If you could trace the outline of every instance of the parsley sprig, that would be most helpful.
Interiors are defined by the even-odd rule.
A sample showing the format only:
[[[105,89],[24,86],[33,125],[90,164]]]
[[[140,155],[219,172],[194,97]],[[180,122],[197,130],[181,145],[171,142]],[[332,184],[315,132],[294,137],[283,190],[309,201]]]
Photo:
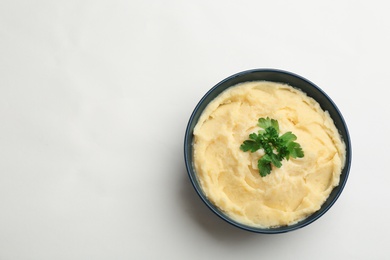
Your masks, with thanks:
[[[294,141],[298,138],[291,132],[287,132],[280,136],[279,135],[279,125],[277,120],[268,118],[258,118],[258,126],[262,128],[256,133],[251,133],[249,136],[249,140],[245,140],[240,147],[243,152],[249,151],[253,153],[262,148],[266,154],[258,160],[258,167],[260,175],[264,177],[271,173],[271,164],[278,168],[282,167],[282,160],[284,159],[289,160],[290,158],[300,158],[304,157],[304,153],[299,143]]]

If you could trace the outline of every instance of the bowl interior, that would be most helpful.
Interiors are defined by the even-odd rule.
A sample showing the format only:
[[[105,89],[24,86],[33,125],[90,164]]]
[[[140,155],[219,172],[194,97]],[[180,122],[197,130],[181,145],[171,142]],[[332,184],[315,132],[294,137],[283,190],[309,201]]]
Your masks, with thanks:
[[[314,84],[306,79],[302,77],[292,73],[284,71],[271,69],[258,69],[241,72],[227,78],[216,85],[206,93],[195,108],[188,123],[185,135],[184,150],[185,162],[190,179],[197,193],[204,202],[213,212],[226,221],[233,225],[246,230],[259,233],[281,233],[291,231],[307,225],[311,223],[323,215],[334,203],[342,192],[348,177],[351,161],[351,147],[350,138],[347,127],[342,115],[330,97]],[[328,111],[336,126],[342,138],[346,145],[346,161],[340,178],[340,182],[338,186],[334,188],[328,198],[319,210],[311,215],[307,218],[293,225],[279,227],[266,229],[253,227],[241,224],[233,220],[212,203],[208,199],[203,192],[198,180],[193,165],[193,152],[192,148],[193,138],[193,130],[200,116],[207,105],[211,101],[222,92],[228,88],[242,82],[253,81],[262,80],[289,84],[291,86],[300,89],[319,103],[322,109]]]

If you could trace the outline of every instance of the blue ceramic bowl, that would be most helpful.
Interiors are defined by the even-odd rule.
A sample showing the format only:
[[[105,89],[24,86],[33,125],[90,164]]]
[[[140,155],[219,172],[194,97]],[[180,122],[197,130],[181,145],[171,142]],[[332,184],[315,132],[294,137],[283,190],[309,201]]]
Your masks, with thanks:
[[[308,80],[298,75],[286,71],[271,69],[255,69],[238,73],[223,80],[216,85],[207,92],[196,106],[190,118],[185,132],[184,149],[184,157],[187,170],[190,179],[197,193],[205,204],[218,216],[229,223],[237,227],[245,230],[259,233],[270,234],[282,233],[292,231],[303,227],[315,221],[328,211],[339,197],[347,181],[351,163],[351,142],[347,127],[342,115],[337,107],[330,97],[317,86]],[[207,198],[202,190],[193,166],[193,130],[200,116],[205,108],[215,97],[228,88],[239,83],[250,81],[256,81],[261,80],[274,82],[285,83],[300,89],[319,103],[322,109],[328,111],[346,145],[346,161],[340,179],[339,185],[335,187],[328,198],[319,210],[303,220],[293,225],[270,228],[259,228],[245,225],[232,219],[217,207]]]

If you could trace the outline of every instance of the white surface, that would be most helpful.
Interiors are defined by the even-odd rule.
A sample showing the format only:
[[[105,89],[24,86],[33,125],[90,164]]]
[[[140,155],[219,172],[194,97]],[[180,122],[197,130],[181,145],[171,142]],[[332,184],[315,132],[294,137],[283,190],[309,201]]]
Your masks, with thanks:
[[[386,240],[390,229],[390,175],[384,164],[389,161],[390,133],[389,76],[390,18],[386,1],[88,1],[3,1],[0,7],[0,259],[274,259],[385,259],[390,253]],[[326,91],[337,104],[348,124],[353,144],[353,164],[346,188],[334,207],[322,218],[302,230],[280,235],[261,235],[242,231],[225,223],[210,212],[197,196],[188,179],[183,160],[183,141],[186,124],[197,102],[214,85],[227,76],[246,69],[267,67],[288,70],[310,79]]]

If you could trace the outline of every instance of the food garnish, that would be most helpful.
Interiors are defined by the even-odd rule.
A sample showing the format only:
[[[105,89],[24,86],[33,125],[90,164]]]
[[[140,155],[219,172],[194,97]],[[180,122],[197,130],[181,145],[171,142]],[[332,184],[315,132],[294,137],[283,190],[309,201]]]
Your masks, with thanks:
[[[241,144],[240,149],[245,152],[249,151],[252,153],[260,149],[263,149],[265,154],[258,161],[258,168],[260,176],[264,177],[271,173],[272,168],[271,164],[278,168],[281,168],[283,159],[289,160],[291,158],[304,158],[304,153],[299,143],[295,142],[298,137],[291,132],[287,132],[279,136],[279,124],[277,120],[268,117],[266,118],[259,118],[257,125],[262,128],[256,133],[251,133],[249,136],[249,140],[246,140]]]

